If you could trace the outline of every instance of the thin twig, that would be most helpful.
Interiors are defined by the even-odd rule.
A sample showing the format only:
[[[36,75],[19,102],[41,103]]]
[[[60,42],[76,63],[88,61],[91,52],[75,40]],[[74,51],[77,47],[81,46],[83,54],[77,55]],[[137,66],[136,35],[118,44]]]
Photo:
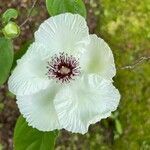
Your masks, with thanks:
[[[122,67],[118,68],[122,70],[127,69],[133,69],[137,66],[145,62],[146,61],[150,60],[150,56],[146,57],[147,56],[144,56],[142,57],[135,61],[136,62],[131,65],[129,65]]]
[[[38,1],[39,0],[35,0],[33,3],[32,7],[30,9],[29,13],[27,17],[24,21],[20,26],[21,27],[25,25],[29,20],[33,11],[33,10],[35,6]]]

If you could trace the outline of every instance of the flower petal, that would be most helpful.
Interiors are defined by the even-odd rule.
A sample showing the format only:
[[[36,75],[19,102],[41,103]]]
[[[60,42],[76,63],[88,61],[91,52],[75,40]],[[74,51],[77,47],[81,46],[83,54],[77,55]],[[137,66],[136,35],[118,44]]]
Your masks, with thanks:
[[[58,50],[62,52],[71,53],[81,52],[89,42],[89,33],[87,25],[85,19],[81,16],[77,14],[65,13],[50,18],[48,19],[43,23],[41,25],[38,30],[35,34],[35,39],[36,43],[37,41],[44,45],[49,51],[54,51]]]
[[[117,107],[119,103],[120,95],[117,89],[112,85],[111,81],[106,80],[102,78],[99,76],[91,74],[92,75],[85,76],[80,79],[80,80],[76,81],[76,84],[69,85],[62,89],[56,96],[54,102],[55,106],[61,126],[67,130],[70,131],[77,133],[81,133],[83,134],[87,132],[90,124],[95,123],[103,118],[110,116],[111,112],[116,110]]]
[[[29,48],[28,52],[19,60],[17,66],[12,73],[12,74],[10,77],[8,82],[9,90],[13,93],[17,95],[29,95],[33,93],[37,92],[48,87],[48,86],[51,82],[46,75],[45,75],[47,71],[46,68],[47,64],[45,59],[41,59],[43,58],[38,51],[39,48],[41,48],[39,44],[35,43],[33,43]]]
[[[114,62],[114,58],[111,50],[107,44],[103,39],[99,38],[95,35],[90,35],[91,42],[90,43],[87,47],[86,49],[87,49],[83,55],[80,59],[81,67],[86,73],[95,73],[100,75],[106,79],[112,80],[112,79],[115,75],[116,74],[116,70]]]
[[[21,113],[27,121],[30,127],[31,126],[34,128],[36,128],[41,131],[51,131],[56,129],[60,129],[60,127],[57,115],[54,107],[53,100],[57,91],[57,87],[52,84],[51,87],[50,87],[35,94],[26,96],[17,96],[17,102],[19,109]]]

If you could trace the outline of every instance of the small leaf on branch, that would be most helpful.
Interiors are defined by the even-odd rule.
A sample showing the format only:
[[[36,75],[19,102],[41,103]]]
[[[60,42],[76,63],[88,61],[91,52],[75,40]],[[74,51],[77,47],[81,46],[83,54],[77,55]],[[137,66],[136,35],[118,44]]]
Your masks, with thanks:
[[[69,12],[75,14],[79,14],[86,18],[86,10],[85,5],[82,0],[46,0],[46,6],[48,11],[51,16],[57,15],[62,13]]]
[[[14,135],[14,150],[46,150],[53,150],[55,145],[55,141],[58,135],[58,131],[44,132],[38,130],[28,126],[28,125],[25,119],[21,116],[20,116],[16,124]]]
[[[123,132],[122,126],[119,120],[117,119],[116,118],[115,123],[117,133],[121,135]]]
[[[2,16],[2,21],[3,23],[7,23],[12,19],[17,19],[19,13],[18,12],[16,9],[10,8],[11,9],[7,9]]]
[[[13,61],[13,55],[14,57],[12,42],[9,40],[4,38],[0,38],[0,85],[2,85],[7,79],[9,75],[10,71]]]

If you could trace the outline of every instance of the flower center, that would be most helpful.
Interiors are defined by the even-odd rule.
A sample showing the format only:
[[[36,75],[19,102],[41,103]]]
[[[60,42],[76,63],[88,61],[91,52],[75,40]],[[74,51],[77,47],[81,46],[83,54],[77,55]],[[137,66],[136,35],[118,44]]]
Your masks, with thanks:
[[[71,55],[69,57],[68,54],[64,53],[59,53],[58,55],[54,55],[51,59],[52,60],[48,62],[48,66],[47,67],[48,71],[47,74],[49,78],[53,78],[62,83],[67,82],[71,82],[69,81],[76,79],[74,78],[80,74],[79,59],[77,59]]]
[[[72,71],[68,68],[64,66],[62,66],[61,70],[60,68],[60,73],[66,75]]]

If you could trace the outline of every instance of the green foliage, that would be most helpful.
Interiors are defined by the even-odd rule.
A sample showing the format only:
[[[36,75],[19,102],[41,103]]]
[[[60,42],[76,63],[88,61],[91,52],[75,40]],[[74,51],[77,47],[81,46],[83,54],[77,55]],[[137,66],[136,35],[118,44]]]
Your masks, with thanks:
[[[29,127],[25,119],[21,116],[20,116],[17,122],[14,133],[14,149],[17,150],[27,150],[25,149],[32,150],[53,150],[54,148],[55,140],[58,135],[58,131],[48,132],[42,132],[36,129],[34,129],[31,127]]]
[[[18,16],[18,11],[16,9],[10,8],[11,9],[7,9],[2,16],[2,21],[3,23],[7,23],[12,19],[16,19]]]
[[[13,48],[12,43],[10,40],[4,38],[0,38],[0,85],[2,85],[7,79],[10,72],[11,67],[13,62],[13,54],[14,56],[13,52]]]
[[[75,14],[79,14],[86,18],[86,9],[84,4],[82,0],[46,0],[46,3],[47,9],[50,15],[52,15],[52,16],[67,12],[73,13]]]
[[[12,22],[8,22],[8,23],[2,30],[3,33],[5,37],[6,38],[10,39],[18,37],[20,33],[20,28],[16,23],[11,21]]]

